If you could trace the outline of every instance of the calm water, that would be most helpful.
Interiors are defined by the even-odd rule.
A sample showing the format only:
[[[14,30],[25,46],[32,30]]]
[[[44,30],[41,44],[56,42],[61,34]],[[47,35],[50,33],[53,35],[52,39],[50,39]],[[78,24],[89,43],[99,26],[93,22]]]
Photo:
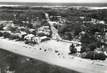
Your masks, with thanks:
[[[23,56],[17,55],[13,53],[0,49],[0,70],[1,68],[3,73],[5,69],[7,66],[10,66],[10,70],[15,70],[16,72],[14,73],[80,73],[72,70],[70,70],[63,68],[53,65],[50,65],[44,62],[37,60],[32,59],[28,61],[25,59],[29,59],[28,58]]]
[[[32,6],[85,6],[98,7],[107,7],[107,3],[33,3],[35,2],[31,3],[23,2],[24,3],[14,2],[0,2],[0,5],[19,5]]]

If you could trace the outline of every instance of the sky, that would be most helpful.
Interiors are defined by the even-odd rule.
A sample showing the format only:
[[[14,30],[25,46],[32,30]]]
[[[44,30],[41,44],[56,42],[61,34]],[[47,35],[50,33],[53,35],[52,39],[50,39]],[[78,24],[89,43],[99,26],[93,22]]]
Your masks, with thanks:
[[[71,3],[107,3],[107,0],[0,0],[0,2],[50,2],[63,3],[67,2],[68,4],[68,2]]]

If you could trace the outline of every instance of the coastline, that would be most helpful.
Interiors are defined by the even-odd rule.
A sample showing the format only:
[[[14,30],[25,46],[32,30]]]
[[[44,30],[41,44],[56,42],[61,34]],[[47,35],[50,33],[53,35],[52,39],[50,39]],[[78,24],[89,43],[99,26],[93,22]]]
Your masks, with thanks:
[[[71,6],[61,5],[63,6],[58,5],[48,6],[49,5],[37,6],[30,6],[24,5],[20,5],[16,4],[18,5],[10,4],[12,5],[6,4],[0,4],[0,7],[24,7],[22,6],[27,7],[42,7],[51,8],[56,7],[61,8],[59,7],[69,8],[73,8],[71,7],[76,8],[78,8],[85,7],[89,9],[90,10],[105,9],[107,9],[107,7],[105,6],[101,7],[97,6]]]
[[[79,58],[80,57],[71,57],[73,56],[69,57],[66,57],[64,58],[61,56],[56,55],[52,50],[53,49],[49,49],[51,51],[44,52],[44,50],[46,47],[47,46],[47,48],[49,47],[47,45],[52,45],[51,44],[50,42],[52,41],[46,42],[41,44],[43,45],[36,45],[35,47],[33,46],[27,45],[22,42],[18,42],[11,40],[0,38],[0,48],[1,48],[8,51],[18,54],[29,57],[45,62],[49,64],[55,65],[66,68],[72,70],[84,73],[106,73],[107,71],[107,63],[106,65],[107,61],[103,63],[104,62],[96,62],[93,64],[92,65],[93,61]],[[44,48],[41,50],[39,50],[40,47]],[[54,40],[52,44],[55,43]],[[53,48],[55,48],[54,46]],[[95,68],[97,69],[94,69]]]

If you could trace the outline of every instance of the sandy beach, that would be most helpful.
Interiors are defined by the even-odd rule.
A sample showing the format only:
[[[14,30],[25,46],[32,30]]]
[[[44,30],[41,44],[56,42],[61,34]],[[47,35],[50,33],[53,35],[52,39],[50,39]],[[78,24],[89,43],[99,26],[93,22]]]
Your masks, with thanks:
[[[55,65],[69,69],[77,71],[83,73],[107,73],[107,61],[103,61],[105,62],[101,61],[102,62],[96,61],[88,60],[79,58],[79,57],[68,56],[67,53],[68,53],[68,49],[64,49],[68,47],[65,46],[69,46],[69,44],[57,42],[55,40],[51,40],[40,44],[38,45],[31,46],[26,44],[23,43],[25,42],[19,42],[19,41],[17,42],[13,40],[6,39],[0,38],[0,48],[1,48],[8,51],[21,55],[33,58],[39,60],[43,61],[49,64]],[[56,48],[60,53],[60,55],[57,54],[59,53],[55,53]],[[64,54],[62,53],[65,52]]]

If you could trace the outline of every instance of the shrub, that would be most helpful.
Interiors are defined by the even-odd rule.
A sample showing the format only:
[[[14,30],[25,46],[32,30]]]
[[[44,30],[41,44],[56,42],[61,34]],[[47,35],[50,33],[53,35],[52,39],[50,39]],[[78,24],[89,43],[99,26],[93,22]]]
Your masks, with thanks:
[[[95,52],[94,51],[91,51],[87,52],[85,57],[83,58],[94,59],[95,59]]]
[[[71,45],[70,48],[70,53],[68,54],[72,54],[77,53],[77,50],[74,45]]]
[[[97,45],[97,44],[98,43],[94,42],[92,43],[91,43],[88,45],[91,51],[94,51],[96,49]]]
[[[0,32],[0,37],[4,35],[2,34],[4,33]]]
[[[11,33],[5,32],[3,34],[4,38],[9,38],[10,34]]]
[[[16,35],[10,35],[9,38],[10,39],[12,40],[20,38]]]
[[[95,55],[95,59],[104,60],[107,58],[107,56],[103,53],[98,53]]]
[[[80,53],[86,52],[86,47],[84,47],[82,46]]]
[[[4,28],[3,24],[0,24],[0,30],[3,30],[3,26]]]
[[[90,52],[87,52],[85,57],[83,58],[86,58],[94,60],[105,60],[107,57],[104,53],[99,53],[92,51],[88,51]]]

